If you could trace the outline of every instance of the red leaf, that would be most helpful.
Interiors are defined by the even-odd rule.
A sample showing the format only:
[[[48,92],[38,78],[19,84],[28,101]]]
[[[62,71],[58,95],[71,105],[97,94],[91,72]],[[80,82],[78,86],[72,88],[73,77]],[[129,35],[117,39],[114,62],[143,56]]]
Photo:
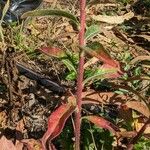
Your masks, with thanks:
[[[0,149],[3,150],[17,150],[15,146],[11,140],[9,140],[4,136],[2,136],[0,140]],[[21,149],[20,148],[20,150],[21,150]]]
[[[103,118],[104,117],[96,116],[85,116],[87,117],[82,117],[90,121],[96,125],[97,126],[101,128],[107,129],[113,133],[116,134],[117,131],[119,131],[119,128],[117,126]]]
[[[73,112],[75,110],[76,106],[74,103],[75,102],[70,102],[66,104],[63,104],[52,113],[48,119],[48,128],[42,139],[42,144],[45,149],[45,145],[48,139],[51,141],[52,140],[56,137],[61,133],[66,121]]]
[[[39,50],[42,51],[44,53],[49,56],[58,57],[59,58],[64,56],[65,54],[66,53],[62,50],[58,48],[54,47],[43,47]]]
[[[119,63],[118,62],[118,66],[117,67],[113,67],[110,65],[105,63],[99,68],[102,69],[114,69],[114,73],[107,74],[106,73],[105,78],[117,78],[121,76],[122,74],[123,76],[123,72],[121,71]],[[116,63],[117,63],[117,62],[116,61]]]

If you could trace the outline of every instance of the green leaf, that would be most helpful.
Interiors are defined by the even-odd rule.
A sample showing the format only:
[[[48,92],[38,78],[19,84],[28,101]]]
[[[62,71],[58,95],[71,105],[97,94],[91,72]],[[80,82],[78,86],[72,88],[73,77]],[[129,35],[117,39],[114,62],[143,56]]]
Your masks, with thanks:
[[[97,25],[91,25],[91,26],[87,28],[87,30],[85,34],[85,40],[87,40],[95,36],[99,33],[100,33],[100,27]]]
[[[150,147],[150,140],[143,137],[138,141],[138,143],[134,145],[135,150],[148,150]]]
[[[92,50],[97,51],[95,52],[99,52],[99,50],[102,50],[107,52],[101,43],[100,43],[96,41],[94,42],[93,42],[89,44],[87,44],[87,48],[88,47]],[[107,55],[109,55],[108,52]]]
[[[85,79],[83,83],[84,85],[91,81],[98,79],[103,79],[108,77],[106,76],[110,76],[108,75],[116,73],[116,69],[100,69],[96,71],[95,74],[94,74],[91,76]]]
[[[70,61],[67,59],[62,59],[62,62],[65,64],[69,71],[74,71],[77,75],[77,72],[71,61]]]
[[[28,17],[32,17],[43,16],[51,16],[51,15],[55,16],[64,17],[70,19],[77,27],[79,24],[79,23],[76,17],[77,16],[75,16],[69,12],[63,10],[59,10],[55,9],[57,10],[53,9],[43,9],[39,10],[36,10],[27,12],[22,15],[21,18],[24,19]]]
[[[77,75],[74,71],[70,71],[66,77],[65,79],[71,81],[75,80],[76,79],[76,75]]]

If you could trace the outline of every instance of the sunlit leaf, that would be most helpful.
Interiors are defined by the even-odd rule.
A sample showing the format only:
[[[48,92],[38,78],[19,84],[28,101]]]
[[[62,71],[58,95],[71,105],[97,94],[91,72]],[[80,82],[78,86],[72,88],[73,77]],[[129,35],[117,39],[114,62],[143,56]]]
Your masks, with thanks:
[[[117,134],[115,133],[119,131],[119,128],[115,125],[102,117],[98,116],[94,116],[90,115],[92,116],[86,116],[82,118],[85,119],[86,119],[93,123],[97,126],[101,128],[102,128],[106,129],[115,134]]]
[[[66,104],[63,104],[59,107],[49,116],[48,121],[48,128],[41,141],[42,141],[43,148],[45,148],[45,145],[48,139],[50,141],[52,140],[59,135],[62,131],[66,121],[73,112],[75,109],[76,108],[75,101],[72,101]]]
[[[43,150],[42,147],[42,145],[40,141],[39,140],[31,139],[25,139],[20,142],[24,143],[24,146],[25,144],[28,149],[29,150]]]
[[[145,118],[141,116],[142,117],[138,117],[134,118],[133,125],[136,131],[139,132],[146,122],[147,120],[147,118]],[[149,123],[146,127],[146,128],[143,134],[148,135],[150,134],[150,125]]]
[[[99,33],[100,33],[100,27],[97,25],[91,25],[91,26],[87,28],[87,30],[85,34],[85,40],[87,40],[95,36]]]
[[[79,23],[76,17],[77,16],[75,16],[69,12],[61,10],[49,9],[39,9],[41,10],[36,10],[27,12],[23,14],[21,18],[23,19],[29,17],[44,16],[55,16],[64,17],[70,19],[77,27]]]
[[[77,75],[74,71],[70,71],[65,78],[67,80],[71,80],[69,81],[74,80],[76,79],[76,75]]]
[[[64,56],[65,54],[65,52],[63,50],[56,47],[43,47],[39,49],[41,50],[40,51],[49,56],[58,57],[59,58]]]

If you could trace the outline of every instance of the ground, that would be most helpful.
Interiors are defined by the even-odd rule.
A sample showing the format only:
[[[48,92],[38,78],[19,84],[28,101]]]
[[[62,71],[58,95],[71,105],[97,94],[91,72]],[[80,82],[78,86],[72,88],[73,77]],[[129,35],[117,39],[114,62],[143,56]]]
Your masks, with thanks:
[[[69,91],[75,95],[76,87],[76,79],[69,80],[72,74],[66,65],[59,59],[41,54],[40,49],[43,47],[55,47],[71,52],[74,58],[79,49],[78,44],[78,34],[77,29],[72,26],[68,19],[60,17],[35,17],[26,19],[20,25],[8,26],[3,28],[4,41],[1,41],[0,46],[0,60],[1,64],[0,85],[0,125],[1,135],[5,135],[9,139],[13,141],[23,139],[41,139],[47,128],[47,119],[51,112],[63,102]],[[125,77],[128,81],[113,79],[108,79],[104,80],[99,84],[93,81],[86,86],[84,90],[85,94],[92,92],[100,92],[101,98],[96,95],[92,95],[92,98],[98,99],[99,103],[105,105],[106,112],[110,113],[110,118],[112,114],[118,115],[119,108],[115,111],[113,110],[124,102],[135,99],[144,99],[148,105],[150,101],[149,96],[150,95],[149,80],[145,80],[142,78],[150,76],[149,66],[150,50],[150,44],[149,7],[140,1],[134,3],[131,1],[128,5],[119,2],[109,1],[108,2],[90,1],[86,8],[87,14],[87,26],[95,24],[99,26],[101,32],[87,42],[91,43],[94,41],[99,41],[108,52],[113,59],[120,62],[123,70],[125,70]],[[79,12],[78,1],[64,0],[66,1],[56,0],[45,0],[41,7],[46,8],[51,8],[64,9],[71,12],[79,18]],[[85,105],[83,113],[95,114],[103,108],[96,103]],[[109,19],[103,22],[93,18],[96,16],[105,14],[110,15],[120,16],[123,21],[122,23],[118,23],[119,18]],[[89,69],[97,66],[102,63],[97,61],[93,66],[89,66]],[[147,117],[146,112],[141,111],[141,116],[145,118]],[[138,77],[136,81],[132,85],[130,81],[135,77]],[[18,68],[20,63],[23,67],[23,72]],[[129,12],[129,16],[124,19],[123,15]],[[78,59],[75,60],[75,67],[77,67]],[[114,92],[118,95],[113,98]],[[89,61],[89,55],[85,58]],[[129,86],[134,89],[129,90]],[[118,89],[125,89],[121,91]],[[132,12],[134,16],[130,14]]]

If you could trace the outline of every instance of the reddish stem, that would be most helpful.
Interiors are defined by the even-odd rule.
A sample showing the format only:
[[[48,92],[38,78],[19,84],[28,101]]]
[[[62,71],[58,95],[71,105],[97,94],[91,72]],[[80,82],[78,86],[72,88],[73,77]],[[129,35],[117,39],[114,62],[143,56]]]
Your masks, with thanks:
[[[77,99],[77,108],[78,108],[75,114],[75,150],[80,150],[80,136],[81,120],[81,113],[82,97],[83,83],[84,67],[83,68],[84,64],[84,55],[81,51],[80,53],[79,64],[78,68],[77,85],[77,91],[76,95]],[[86,20],[85,22],[86,17],[85,8],[86,4],[86,0],[80,0],[80,24],[79,41],[79,45],[82,46],[85,44],[84,36],[85,32],[85,28]]]

